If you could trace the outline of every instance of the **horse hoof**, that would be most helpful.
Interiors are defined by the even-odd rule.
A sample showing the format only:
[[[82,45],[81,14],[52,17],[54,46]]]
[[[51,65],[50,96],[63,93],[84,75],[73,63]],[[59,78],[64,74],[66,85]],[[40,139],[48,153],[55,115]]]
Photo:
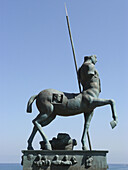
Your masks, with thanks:
[[[52,150],[52,148],[50,144],[45,144],[45,149],[48,150]]]
[[[27,149],[29,150],[33,150],[35,149],[31,146],[28,146]]]
[[[85,146],[82,146],[82,150],[87,150],[89,149]]]
[[[114,120],[110,122],[110,124],[112,128],[112,129],[117,125],[117,121]]]

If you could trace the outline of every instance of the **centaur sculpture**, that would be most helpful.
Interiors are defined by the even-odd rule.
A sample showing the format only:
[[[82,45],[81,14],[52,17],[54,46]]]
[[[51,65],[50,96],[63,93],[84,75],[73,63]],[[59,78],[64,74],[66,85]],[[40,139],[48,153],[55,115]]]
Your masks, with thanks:
[[[57,115],[62,116],[72,116],[84,113],[85,121],[83,133],[81,141],[82,143],[82,149],[87,151],[87,147],[86,136],[93,114],[95,108],[98,107],[106,105],[110,105],[111,106],[113,121],[110,123],[113,129],[117,124],[117,117],[114,100],[110,99],[109,100],[103,99],[98,98],[99,94],[101,91],[100,81],[98,72],[95,68],[95,64],[97,61],[97,59],[95,55],[91,55],[93,56],[87,56],[84,58],[84,62],[78,71],[78,79],[81,84],[83,87],[83,91],[80,93],[67,93],[52,89],[47,89],[42,91],[37,95],[31,97],[28,102],[27,108],[27,112],[31,113],[32,111],[32,104],[36,98],[36,104],[39,111],[39,115],[33,120],[34,127],[32,132],[28,140],[28,150],[33,150],[32,143],[34,137],[37,131],[40,133],[45,143],[45,149],[48,150],[52,150],[50,143],[43,131],[42,128],[43,127],[47,125],[55,119]]]

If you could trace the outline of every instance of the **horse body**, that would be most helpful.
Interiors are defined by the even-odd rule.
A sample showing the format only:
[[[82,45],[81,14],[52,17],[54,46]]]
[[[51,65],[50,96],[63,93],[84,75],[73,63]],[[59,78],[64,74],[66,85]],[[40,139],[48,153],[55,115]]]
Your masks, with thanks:
[[[80,92],[79,94],[75,93],[67,93],[61,92],[57,90],[53,89],[47,89],[39,93],[39,95],[37,97],[36,104],[38,109],[42,114],[45,113],[49,112],[49,109],[52,115],[53,113],[57,115],[64,116],[69,116],[76,115],[81,113],[85,110],[84,108],[82,95]],[[62,101],[60,102],[59,103],[59,99],[55,101],[52,100],[54,100],[53,98],[55,94],[58,97],[62,97]],[[45,107],[42,107],[43,106]]]
[[[38,109],[41,114],[53,114],[53,113],[60,116],[71,116],[83,113],[86,110],[87,113],[93,111],[94,108],[90,108],[89,106],[92,99],[93,101],[93,98],[91,94],[92,92],[92,90],[84,91],[81,93],[67,93],[63,92],[53,89],[48,89],[41,91],[36,97],[36,104]],[[54,94],[58,96],[62,96],[62,100],[60,103],[56,101],[55,103],[53,100],[53,96]],[[30,100],[31,102],[31,99]],[[29,108],[29,105],[28,106]]]

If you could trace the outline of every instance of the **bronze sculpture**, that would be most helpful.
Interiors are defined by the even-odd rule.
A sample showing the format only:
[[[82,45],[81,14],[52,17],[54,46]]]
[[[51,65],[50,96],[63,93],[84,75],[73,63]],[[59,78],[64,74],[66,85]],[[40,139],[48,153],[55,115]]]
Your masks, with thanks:
[[[109,100],[103,99],[98,98],[100,91],[101,91],[100,82],[99,76],[97,71],[95,68],[95,64],[97,61],[97,59],[95,55],[91,55],[93,56],[86,56],[83,64],[78,71],[78,79],[80,83],[81,83],[83,87],[83,91],[80,93],[66,93],[53,89],[47,89],[42,91],[37,95],[31,97],[28,102],[27,108],[27,112],[31,113],[32,111],[32,104],[36,98],[36,104],[39,111],[39,115],[33,120],[34,127],[32,132],[28,140],[28,150],[32,150],[33,149],[32,144],[33,139],[37,131],[39,131],[45,143],[45,149],[47,150],[51,150],[51,146],[48,139],[47,138],[42,129],[42,127],[48,125],[51,121],[55,119],[56,115],[63,116],[71,116],[76,115],[84,112],[84,116],[86,119],[84,126],[83,135],[81,140],[82,144],[82,149],[87,151],[87,147],[86,136],[90,123],[95,108],[98,107],[106,105],[110,105],[111,107],[113,120],[111,123],[112,128],[114,128],[117,124],[117,117],[114,100],[110,99]]]
[[[67,10],[66,5],[65,5],[67,25],[72,49],[75,66],[76,71],[78,80],[79,89],[79,93],[69,93],[61,92],[57,90],[53,89],[47,89],[42,91],[37,95],[31,97],[28,102],[27,108],[27,112],[32,113],[32,104],[36,99],[36,105],[39,111],[39,115],[33,120],[34,127],[32,132],[28,140],[28,151],[22,151],[23,154],[22,159],[23,170],[32,169],[57,169],[55,170],[64,169],[72,169],[70,170],[80,169],[81,170],[89,168],[90,170],[93,169],[105,170],[108,166],[107,167],[106,155],[109,151],[96,151],[92,150],[91,145],[88,129],[93,115],[94,109],[101,106],[107,105],[111,106],[113,121],[110,123],[113,129],[117,124],[117,117],[116,113],[115,104],[112,99],[107,100],[98,98],[101,91],[101,87],[100,82],[98,71],[94,68],[98,58],[94,55],[90,56],[85,56],[84,62],[78,71],[77,66],[75,52],[72,39]],[[59,133],[57,137],[49,141],[46,136],[41,127],[48,125],[51,121],[55,119],[57,115],[64,116],[71,116],[75,115],[84,113],[84,120],[85,120],[83,133],[81,141],[82,143],[82,147],[83,151],[77,150],[73,151],[73,146],[76,145],[76,140],[71,139],[68,134]],[[40,142],[41,150],[33,150],[32,143],[35,135],[38,130],[44,140]],[[87,151],[87,145],[86,134],[88,139],[90,151]],[[81,90],[81,86],[84,88]]]

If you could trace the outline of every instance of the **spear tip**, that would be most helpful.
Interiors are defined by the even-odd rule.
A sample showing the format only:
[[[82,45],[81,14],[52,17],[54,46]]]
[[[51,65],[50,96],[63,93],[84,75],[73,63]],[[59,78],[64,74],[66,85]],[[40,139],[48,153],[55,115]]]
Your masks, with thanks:
[[[66,6],[66,2],[65,5],[66,16],[68,16],[67,7]]]

